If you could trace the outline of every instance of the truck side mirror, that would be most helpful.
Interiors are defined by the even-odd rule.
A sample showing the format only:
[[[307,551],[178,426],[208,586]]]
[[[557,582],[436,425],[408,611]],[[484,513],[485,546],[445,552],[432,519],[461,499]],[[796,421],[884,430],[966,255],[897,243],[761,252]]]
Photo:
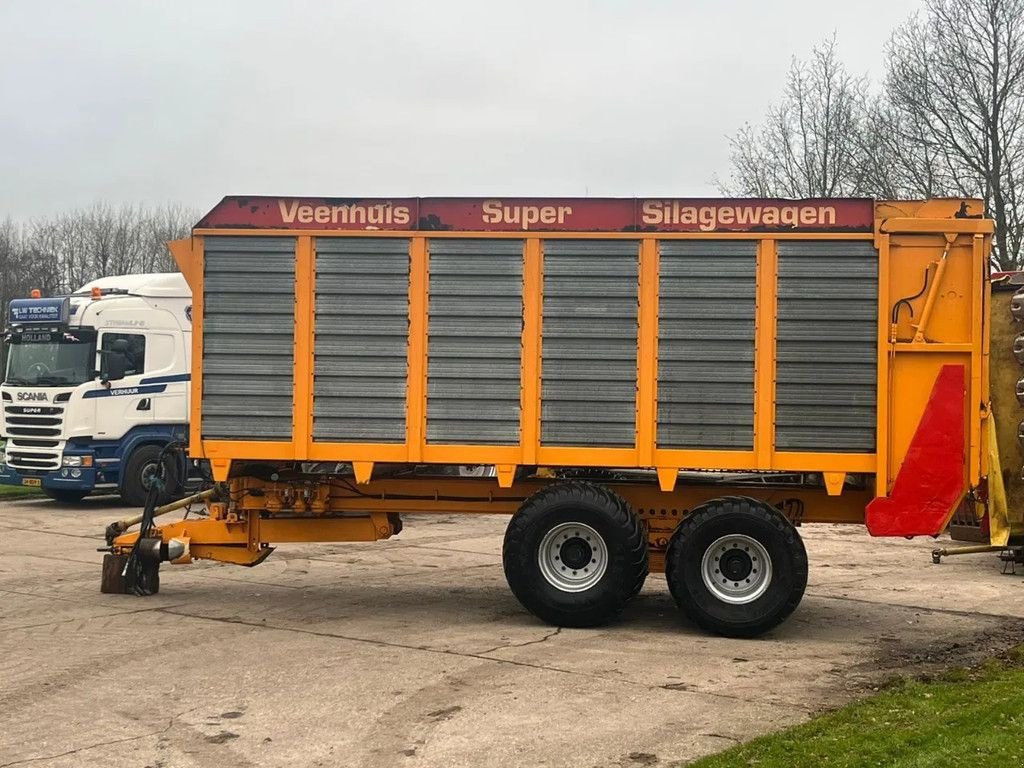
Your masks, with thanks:
[[[106,379],[110,381],[118,380],[125,377],[126,369],[126,361],[123,355],[115,352],[105,359],[106,374]]]
[[[117,351],[107,350],[101,350],[102,357],[101,366],[101,370],[96,374],[105,382],[117,380],[124,378],[127,366],[127,361],[123,354]]]

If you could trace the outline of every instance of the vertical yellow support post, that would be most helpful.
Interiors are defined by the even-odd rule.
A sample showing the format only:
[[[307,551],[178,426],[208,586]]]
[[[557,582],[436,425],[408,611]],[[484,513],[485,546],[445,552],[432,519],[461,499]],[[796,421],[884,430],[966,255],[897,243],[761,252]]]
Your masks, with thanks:
[[[202,445],[202,427],[203,345],[203,337],[205,286],[205,268],[204,237],[193,237],[192,253],[193,267],[191,287],[192,293],[191,376],[189,415],[190,419],[189,454],[193,457],[206,457]]]
[[[300,460],[308,458],[310,443],[312,439],[313,346],[313,314],[314,296],[313,237],[306,235],[297,237],[296,251],[294,337],[293,344],[294,359],[293,364],[293,411],[292,438],[294,458]]]
[[[415,237],[411,240],[410,253],[409,317],[407,404],[406,440],[409,462],[422,462],[426,431],[426,409],[427,339],[428,265],[427,242],[424,237]]]
[[[967,411],[969,427],[969,467],[968,484],[975,484],[982,474],[982,456],[988,452],[988,446],[982,442],[982,419],[987,411],[988,392],[983,387],[982,357],[984,332],[988,321],[984,316],[984,308],[983,301],[987,279],[986,260],[983,249],[983,236],[976,235],[972,238],[971,319],[971,339],[970,382],[968,393]]]
[[[982,446],[989,445],[985,432],[996,428],[991,409],[990,380],[990,357],[991,329],[990,318],[992,303],[992,285],[990,277],[990,263],[986,255],[991,251],[986,235],[975,235],[974,239],[975,259],[981,259],[984,265],[983,280],[981,365],[982,377],[980,394],[987,406],[986,418],[982,428]],[[981,471],[982,476],[989,476],[989,450],[982,450]]]
[[[777,276],[778,272],[777,241],[766,239],[760,242],[757,256],[756,279],[755,326],[754,450],[757,469],[768,469],[773,465],[775,420]]]
[[[536,465],[539,444],[540,416],[541,335],[543,282],[543,270],[540,239],[528,238],[525,242],[523,281],[523,316],[521,378],[520,439],[522,451],[521,464],[526,465]]]
[[[893,350],[892,343],[890,339],[891,323],[890,285],[891,281],[890,260],[890,236],[886,234],[878,234],[875,239],[879,257],[878,264],[877,293],[878,306],[876,364],[877,387],[876,392],[876,443],[875,496],[887,496],[889,484],[889,450],[891,442],[889,415],[891,382],[890,378],[892,374],[890,367]]]
[[[659,266],[658,259],[658,242],[652,238],[645,238],[641,243],[640,253],[638,327],[638,358],[636,416],[636,437],[637,463],[642,466],[653,466],[657,430],[656,426],[658,309]]]

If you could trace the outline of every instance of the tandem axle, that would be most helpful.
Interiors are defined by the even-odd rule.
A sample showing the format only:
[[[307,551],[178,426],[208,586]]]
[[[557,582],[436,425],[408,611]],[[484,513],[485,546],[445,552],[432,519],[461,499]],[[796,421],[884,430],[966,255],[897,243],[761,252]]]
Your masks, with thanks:
[[[663,493],[652,475],[599,473],[579,469],[554,478],[537,473],[500,489],[491,478],[416,475],[389,478],[356,485],[351,476],[314,474],[263,466],[254,474],[235,478],[193,496],[108,525],[102,592],[151,594],[159,589],[159,563],[182,564],[204,559],[249,566],[260,564],[279,542],[380,541],[400,532],[404,513],[512,514],[503,549],[503,565],[510,587],[522,604],[537,616],[559,626],[595,626],[613,619],[640,589],[649,572],[664,572],[677,603],[692,620],[711,631],[732,636],[754,636],[778,624],[797,606],[806,583],[807,559],[796,527],[803,522],[861,522],[871,491],[849,489],[840,496],[828,496],[825,488],[792,483],[793,477],[762,478],[758,484],[721,484],[680,482],[672,493]],[[202,503],[206,514],[156,525],[156,518]],[[127,529],[149,523],[144,535]]]

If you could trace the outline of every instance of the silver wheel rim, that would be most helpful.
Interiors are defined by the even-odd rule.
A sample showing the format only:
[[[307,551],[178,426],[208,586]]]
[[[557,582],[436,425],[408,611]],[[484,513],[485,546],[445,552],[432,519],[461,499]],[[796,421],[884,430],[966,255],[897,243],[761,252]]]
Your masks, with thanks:
[[[152,484],[152,480],[158,471],[158,463],[155,461],[148,463],[142,467],[140,475],[140,480],[144,489],[148,491]]]
[[[595,529],[585,524],[569,522],[556,525],[544,536],[538,551],[538,562],[541,573],[547,582],[560,591],[571,593],[586,591],[598,583],[606,572],[608,563],[608,550],[605,541]]]
[[[702,560],[701,573],[704,585],[715,597],[723,602],[736,605],[751,603],[763,595],[772,581],[772,562],[766,548],[754,538],[740,534],[731,534],[719,538],[706,550]]]

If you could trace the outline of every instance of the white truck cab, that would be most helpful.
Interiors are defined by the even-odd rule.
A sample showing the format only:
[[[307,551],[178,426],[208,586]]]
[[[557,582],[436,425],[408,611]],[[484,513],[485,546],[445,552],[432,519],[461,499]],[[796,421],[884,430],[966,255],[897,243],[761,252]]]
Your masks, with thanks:
[[[3,411],[0,433],[7,443],[0,459],[0,483],[40,487],[48,495],[60,501],[75,501],[94,491],[118,492],[130,505],[144,504],[149,480],[162,448],[171,441],[187,441],[191,343],[191,291],[179,273],[109,276],[87,284],[69,296],[12,300],[9,307],[4,339],[7,350],[7,366],[0,389]]]

